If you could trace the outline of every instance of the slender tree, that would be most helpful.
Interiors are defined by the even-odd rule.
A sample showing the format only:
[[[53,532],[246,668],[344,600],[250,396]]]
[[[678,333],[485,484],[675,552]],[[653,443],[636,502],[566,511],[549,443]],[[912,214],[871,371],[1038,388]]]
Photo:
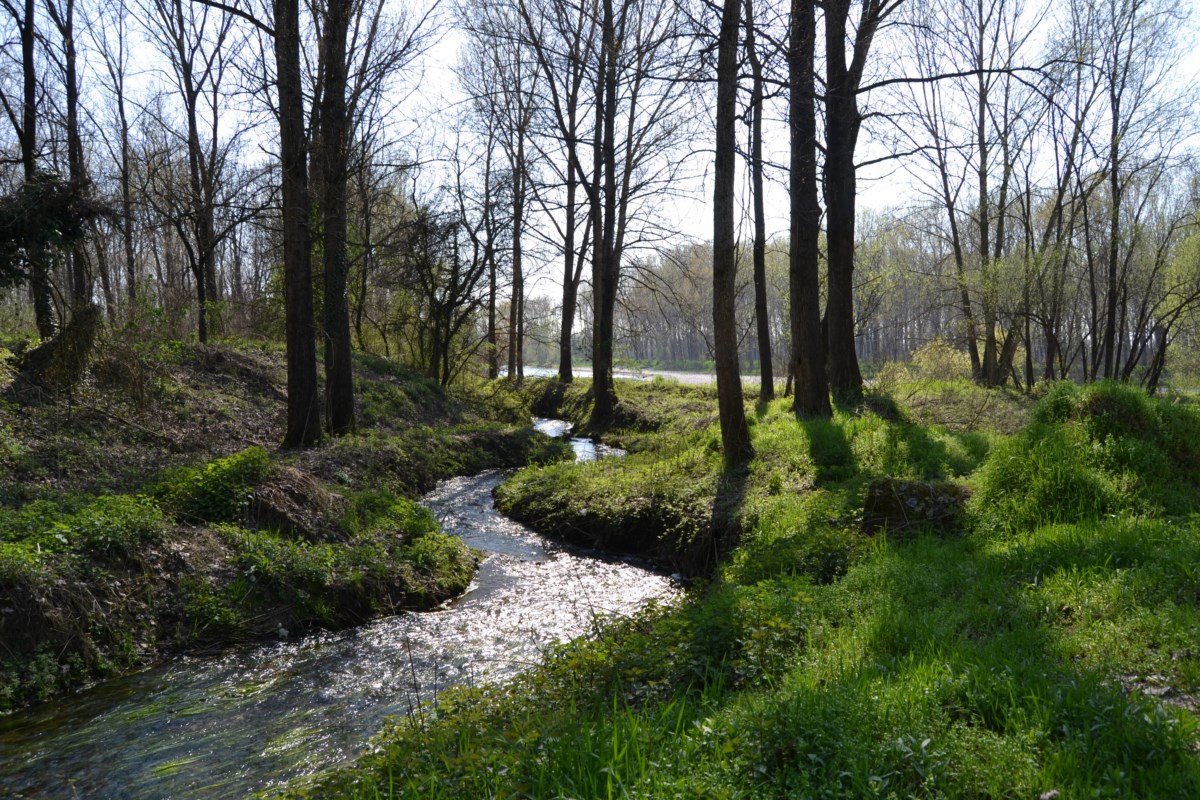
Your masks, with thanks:
[[[745,412],[738,362],[736,314],[736,251],[734,209],[735,205],[737,56],[741,0],[724,0],[718,44],[715,159],[714,168],[713,286],[713,325],[719,412],[724,460],[727,470],[747,461],[753,454]]]
[[[756,36],[756,24],[753,0],[745,0],[745,49],[751,68],[752,82],[749,115],[750,140],[749,157],[754,226],[753,251],[753,275],[755,294],[755,317],[760,370],[760,400],[766,402],[774,399],[774,381],[769,313],[767,301],[766,252],[766,222],[763,153],[764,71]]]

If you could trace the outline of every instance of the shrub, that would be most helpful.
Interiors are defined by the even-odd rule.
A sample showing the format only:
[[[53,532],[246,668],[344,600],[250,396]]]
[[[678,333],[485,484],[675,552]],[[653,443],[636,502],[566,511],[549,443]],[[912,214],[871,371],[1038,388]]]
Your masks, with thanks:
[[[968,354],[956,348],[941,337],[936,337],[915,350],[911,360],[921,378],[932,380],[952,380],[971,377],[971,363]]]
[[[261,447],[255,446],[228,457],[216,460],[202,467],[173,470],[155,489],[154,494],[165,509],[182,520],[189,522],[232,523],[241,521],[249,505],[253,488],[269,476],[272,467],[267,452]]]
[[[106,495],[97,498],[92,504],[54,526],[53,531],[73,543],[78,543],[94,550],[110,552],[131,553],[139,546],[161,539],[166,529],[166,522],[160,508],[150,499],[142,496]]]
[[[140,545],[160,539],[166,530],[166,521],[155,501],[143,496],[103,495],[75,511],[71,511],[68,504],[40,500],[29,504],[18,511],[0,515],[0,540],[28,544],[41,550],[58,551],[86,549],[104,552],[131,553]]]

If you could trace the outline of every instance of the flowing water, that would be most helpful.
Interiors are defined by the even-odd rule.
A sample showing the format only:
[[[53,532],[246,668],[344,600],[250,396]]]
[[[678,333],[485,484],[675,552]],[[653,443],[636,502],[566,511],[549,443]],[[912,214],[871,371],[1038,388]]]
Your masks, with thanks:
[[[354,629],[261,646],[215,658],[192,657],[101,684],[35,709],[0,718],[0,798],[235,798],[346,761],[359,751],[387,717],[422,714],[421,705],[446,686],[500,680],[534,664],[549,645],[587,633],[599,615],[630,613],[651,599],[672,594],[669,580],[637,564],[594,557],[563,549],[496,513],[491,493],[503,474],[493,471],[444,482],[424,500],[448,530],[488,554],[470,591],[438,611],[395,615]],[[578,459],[587,460],[614,453],[585,439],[571,439]],[[568,424],[540,419],[535,426],[552,435],[566,435]]]

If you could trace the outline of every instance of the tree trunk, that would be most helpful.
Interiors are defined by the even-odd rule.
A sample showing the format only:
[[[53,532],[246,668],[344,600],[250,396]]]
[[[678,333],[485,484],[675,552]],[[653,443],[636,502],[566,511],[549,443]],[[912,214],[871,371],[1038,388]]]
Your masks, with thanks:
[[[38,88],[35,59],[36,27],[35,18],[36,0],[25,0],[23,19],[18,20],[21,43],[23,84],[22,129],[19,133],[24,181],[28,183],[34,180],[37,172],[37,94]],[[57,332],[48,264],[40,246],[30,240],[26,253],[30,270],[30,285],[34,308],[36,325],[40,337],[48,340]]]
[[[791,217],[789,262],[790,322],[792,343],[790,378],[794,376],[793,411],[804,417],[830,417],[832,413],[825,363],[825,346],[820,315],[819,278],[819,239],[820,211],[817,184],[815,81],[814,66],[816,33],[814,0],[791,0],[791,42],[788,53],[790,86],[790,171]]]
[[[767,298],[765,256],[766,242],[762,142],[762,122],[764,101],[763,70],[756,46],[753,0],[745,0],[746,49],[751,66],[753,83],[751,101],[750,161],[754,216],[753,269],[757,339],[760,367],[760,387],[759,398],[763,402],[774,400],[774,382]]]
[[[593,406],[591,421],[592,426],[603,426],[612,420],[617,399],[612,374],[616,280],[620,266],[614,263],[616,200],[615,128],[617,76],[617,44],[614,26],[613,0],[603,0],[602,43],[599,73],[600,83],[597,100],[597,134],[600,138],[595,173],[597,185],[603,176],[602,207],[596,217],[597,231],[593,264],[594,317],[593,328]]]
[[[286,344],[288,369],[288,412],[284,446],[311,446],[321,438],[321,413],[316,370],[315,329],[312,288],[308,190],[304,121],[304,100],[300,64],[299,0],[274,0],[274,46],[276,59],[281,161]]]
[[[713,255],[713,331],[720,422],[724,460],[727,470],[743,463],[753,456],[745,413],[738,363],[736,317],[736,249],[734,220],[736,161],[735,125],[737,81],[737,45],[741,0],[725,0],[718,46],[717,80]]]
[[[319,130],[322,181],[321,192],[322,245],[324,274],[323,299],[326,408],[326,422],[329,433],[337,437],[355,431],[355,420],[349,309],[347,295],[349,264],[347,253],[349,122],[346,105],[347,77],[347,35],[351,20],[351,0],[326,0],[326,12],[322,34],[323,82],[320,93]]]
[[[856,92],[860,67],[853,75],[847,65],[845,47],[850,0],[831,0],[825,7],[827,85],[826,92],[826,126],[827,150],[825,166],[825,191],[827,218],[827,267],[828,271],[826,316],[828,371],[831,389],[837,395],[856,396],[862,393],[863,384],[856,353],[853,284],[855,232],[856,178],[854,155],[861,118],[857,106]],[[871,34],[860,29],[858,39]]]
[[[524,221],[526,181],[524,171],[524,130],[518,130],[515,134],[517,138],[516,156],[513,173],[512,288],[509,317],[508,375],[510,379],[520,379],[523,375],[523,306],[524,302],[522,232]]]

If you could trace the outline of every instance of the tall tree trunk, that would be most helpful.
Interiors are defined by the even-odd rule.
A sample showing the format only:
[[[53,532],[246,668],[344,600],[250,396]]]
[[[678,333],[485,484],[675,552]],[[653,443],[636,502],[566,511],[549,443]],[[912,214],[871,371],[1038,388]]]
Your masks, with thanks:
[[[1120,115],[1121,94],[1114,88],[1110,88],[1111,129],[1109,142],[1108,173],[1110,195],[1109,238],[1107,251],[1106,292],[1106,316],[1103,334],[1103,376],[1110,379],[1116,377],[1116,343],[1118,292],[1118,269],[1121,216],[1120,149],[1121,124]]]
[[[745,413],[738,363],[736,317],[736,250],[734,216],[734,200],[736,165],[736,136],[735,131],[737,76],[737,46],[741,0],[725,0],[718,46],[716,116],[716,139],[714,173],[713,300],[714,345],[720,422],[724,463],[728,469],[743,463],[753,455]]]
[[[19,133],[24,182],[30,183],[37,177],[37,77],[34,51],[36,42],[36,0],[25,0],[24,15],[18,22],[21,43],[23,84],[22,129]],[[38,334],[43,339],[52,338],[56,331],[56,324],[48,263],[45,254],[37,243],[31,240],[26,247],[30,273],[30,286]]]
[[[320,93],[319,128],[321,167],[321,202],[323,270],[323,309],[326,392],[326,420],[329,433],[337,437],[355,431],[355,419],[349,308],[347,294],[349,263],[347,254],[348,170],[350,123],[347,112],[347,37],[351,20],[352,0],[326,0],[326,12],[322,34],[323,82]]]
[[[855,347],[855,313],[853,295],[856,189],[856,171],[854,156],[861,119],[857,105],[856,93],[861,72],[859,41],[870,33],[861,29],[857,32],[854,71],[848,68],[845,49],[850,0],[831,0],[825,4],[826,65],[826,132],[825,191],[827,218],[827,243],[828,293],[825,319],[829,382],[836,395],[856,396],[862,393],[863,384]]]
[[[597,112],[600,141],[598,168],[595,174],[597,183],[603,175],[602,210],[597,216],[598,234],[595,239],[596,252],[593,261],[594,318],[593,329],[593,404],[591,422],[595,427],[611,422],[616,403],[616,397],[612,374],[615,300],[619,265],[615,263],[616,181],[615,131],[618,45],[616,38],[613,8],[613,0],[603,0],[602,41]]]
[[[789,268],[790,321],[792,345],[791,373],[794,378],[793,410],[797,415],[830,417],[832,413],[825,361],[825,346],[820,315],[819,276],[819,239],[820,211],[817,182],[815,80],[814,68],[816,31],[814,0],[791,0],[791,35],[788,55],[790,86],[789,102],[791,162],[790,167],[791,214]]]
[[[753,0],[745,0],[746,51],[751,65],[753,83],[750,108],[751,119],[750,144],[751,185],[753,197],[754,229],[753,256],[753,274],[757,339],[760,367],[760,401],[767,402],[774,399],[774,381],[767,298],[765,257],[766,241],[762,141],[762,122],[764,101],[763,68],[757,50]]]
[[[523,378],[523,320],[524,288],[522,238],[526,195],[526,177],[524,173],[524,131],[519,129],[516,133],[517,138],[516,155],[512,179],[513,183],[512,275],[512,292],[509,313],[509,327],[508,374],[511,380]]]
[[[288,369],[288,410],[284,446],[307,446],[318,442],[321,434],[321,410],[317,381],[309,219],[308,185],[304,123],[304,99],[300,63],[299,0],[274,0],[274,37],[280,129],[286,341]]]
[[[62,5],[47,3],[47,10],[61,38],[64,98],[65,103],[68,170],[68,180],[74,187],[83,187],[87,182],[82,144],[79,127],[79,88],[77,64],[77,50],[74,36],[75,0],[63,0]],[[67,255],[68,274],[70,291],[70,306],[73,312],[91,303],[92,287],[85,249],[82,245],[75,245]]]

